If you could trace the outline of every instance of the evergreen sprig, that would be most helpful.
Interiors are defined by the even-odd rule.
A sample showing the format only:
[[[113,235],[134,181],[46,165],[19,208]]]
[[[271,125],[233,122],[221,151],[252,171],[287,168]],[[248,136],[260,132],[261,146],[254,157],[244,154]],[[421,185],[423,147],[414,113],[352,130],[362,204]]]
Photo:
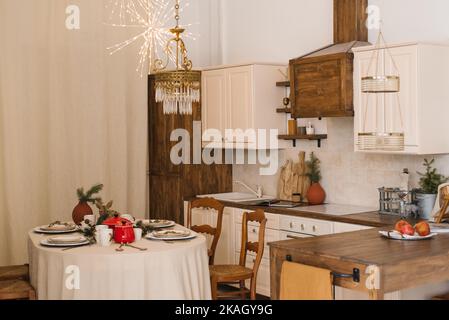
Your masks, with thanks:
[[[82,187],[78,189],[77,190],[77,195],[79,200],[83,202],[95,203],[97,201],[102,199],[98,197],[93,197],[94,195],[99,193],[103,188],[103,184],[97,184],[93,186],[86,192],[84,192],[84,188]]]
[[[320,168],[320,160],[316,157],[314,153],[312,152],[310,156],[310,160],[306,162],[306,165],[308,169],[308,173],[306,174],[310,179],[312,183],[316,183],[320,182],[321,178],[322,178]]]
[[[437,169],[432,167],[436,159],[429,160],[425,159],[423,164],[426,169],[425,173],[416,172],[422,177],[419,182],[421,190],[419,190],[425,194],[437,194],[439,186],[449,180],[449,178],[437,173]]]

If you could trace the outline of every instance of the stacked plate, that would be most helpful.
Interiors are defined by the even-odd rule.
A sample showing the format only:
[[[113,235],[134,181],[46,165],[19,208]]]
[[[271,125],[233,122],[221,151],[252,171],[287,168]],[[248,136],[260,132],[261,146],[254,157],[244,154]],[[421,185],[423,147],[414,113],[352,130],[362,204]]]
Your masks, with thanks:
[[[75,224],[71,223],[53,223],[49,225],[46,225],[34,228],[34,232],[38,233],[49,234],[60,234],[76,232],[78,228]]]
[[[80,246],[89,244],[89,243],[88,239],[83,236],[79,235],[74,235],[72,236],[58,236],[50,237],[46,239],[44,239],[40,242],[42,246],[57,247],[67,247]]]
[[[174,221],[166,220],[149,220],[149,226],[153,228],[153,229],[166,228],[175,226],[175,222]]]
[[[154,240],[172,241],[177,240],[185,240],[192,239],[196,237],[196,235],[187,230],[164,230],[162,231],[156,231],[151,233],[146,236],[147,239]]]

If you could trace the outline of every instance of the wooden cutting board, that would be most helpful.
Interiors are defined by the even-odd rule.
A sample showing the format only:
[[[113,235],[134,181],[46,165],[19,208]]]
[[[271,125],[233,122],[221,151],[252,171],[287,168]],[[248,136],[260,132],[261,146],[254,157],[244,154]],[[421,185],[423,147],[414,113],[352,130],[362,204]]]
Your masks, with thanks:
[[[287,160],[286,164],[281,168],[280,173],[278,184],[278,199],[286,201],[292,201],[293,195],[295,193],[300,193],[304,199],[310,185],[310,180],[306,175],[307,171],[305,159],[305,152],[301,151],[298,155],[298,162],[295,163],[291,160]]]

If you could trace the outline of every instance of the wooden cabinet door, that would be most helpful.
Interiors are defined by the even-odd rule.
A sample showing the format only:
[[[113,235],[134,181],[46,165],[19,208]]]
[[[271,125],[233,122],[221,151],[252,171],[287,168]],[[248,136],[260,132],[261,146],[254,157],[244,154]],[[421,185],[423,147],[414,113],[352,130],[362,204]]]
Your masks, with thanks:
[[[226,128],[231,129],[240,129],[244,130],[254,128],[253,120],[253,113],[254,109],[253,102],[253,77],[252,66],[245,66],[243,67],[230,68],[226,70],[227,78],[227,94],[226,117]]]
[[[181,183],[181,178],[177,176],[163,175],[158,175],[154,174],[150,176],[150,184],[149,188],[150,198],[150,219],[167,219],[172,220],[178,223],[182,223],[183,219],[183,211]]]
[[[210,129],[215,129],[220,131],[224,135],[227,96],[226,95],[226,73],[224,69],[219,70],[205,71],[202,75],[202,127],[203,133]],[[212,139],[206,138],[202,140],[206,142],[211,142]]]
[[[418,146],[418,91],[418,82],[417,78],[418,70],[418,57],[417,46],[404,46],[389,49],[389,54],[385,51],[385,60],[386,72],[393,75],[399,74],[400,78],[400,90],[399,94],[386,94],[385,107],[386,130],[389,132],[404,132],[405,136],[405,146]]]

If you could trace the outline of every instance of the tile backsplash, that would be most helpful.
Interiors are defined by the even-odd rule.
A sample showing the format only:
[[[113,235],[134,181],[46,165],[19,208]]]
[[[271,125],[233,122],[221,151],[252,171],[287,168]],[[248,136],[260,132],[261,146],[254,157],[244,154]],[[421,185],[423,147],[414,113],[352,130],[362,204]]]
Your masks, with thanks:
[[[328,203],[357,205],[378,208],[378,193],[377,188],[382,186],[391,187],[400,186],[400,174],[404,168],[408,168],[411,174],[411,186],[417,187],[419,178],[415,171],[423,171],[422,163],[425,158],[436,158],[435,165],[442,174],[449,176],[449,155],[427,156],[393,155],[366,154],[354,153],[353,118],[328,118],[327,122],[328,140],[322,141],[322,148],[318,149],[316,142],[298,141],[297,147],[279,151],[279,164],[280,168],[288,159],[296,160],[298,152],[302,150],[307,152],[307,158],[312,150],[321,161],[321,168],[323,179],[321,183],[326,191]],[[253,186],[258,184],[263,186],[265,194],[276,195],[279,172],[274,176],[260,176],[258,165],[234,165],[233,170],[234,179],[243,181]],[[243,191],[238,186],[234,186],[235,191]]]

